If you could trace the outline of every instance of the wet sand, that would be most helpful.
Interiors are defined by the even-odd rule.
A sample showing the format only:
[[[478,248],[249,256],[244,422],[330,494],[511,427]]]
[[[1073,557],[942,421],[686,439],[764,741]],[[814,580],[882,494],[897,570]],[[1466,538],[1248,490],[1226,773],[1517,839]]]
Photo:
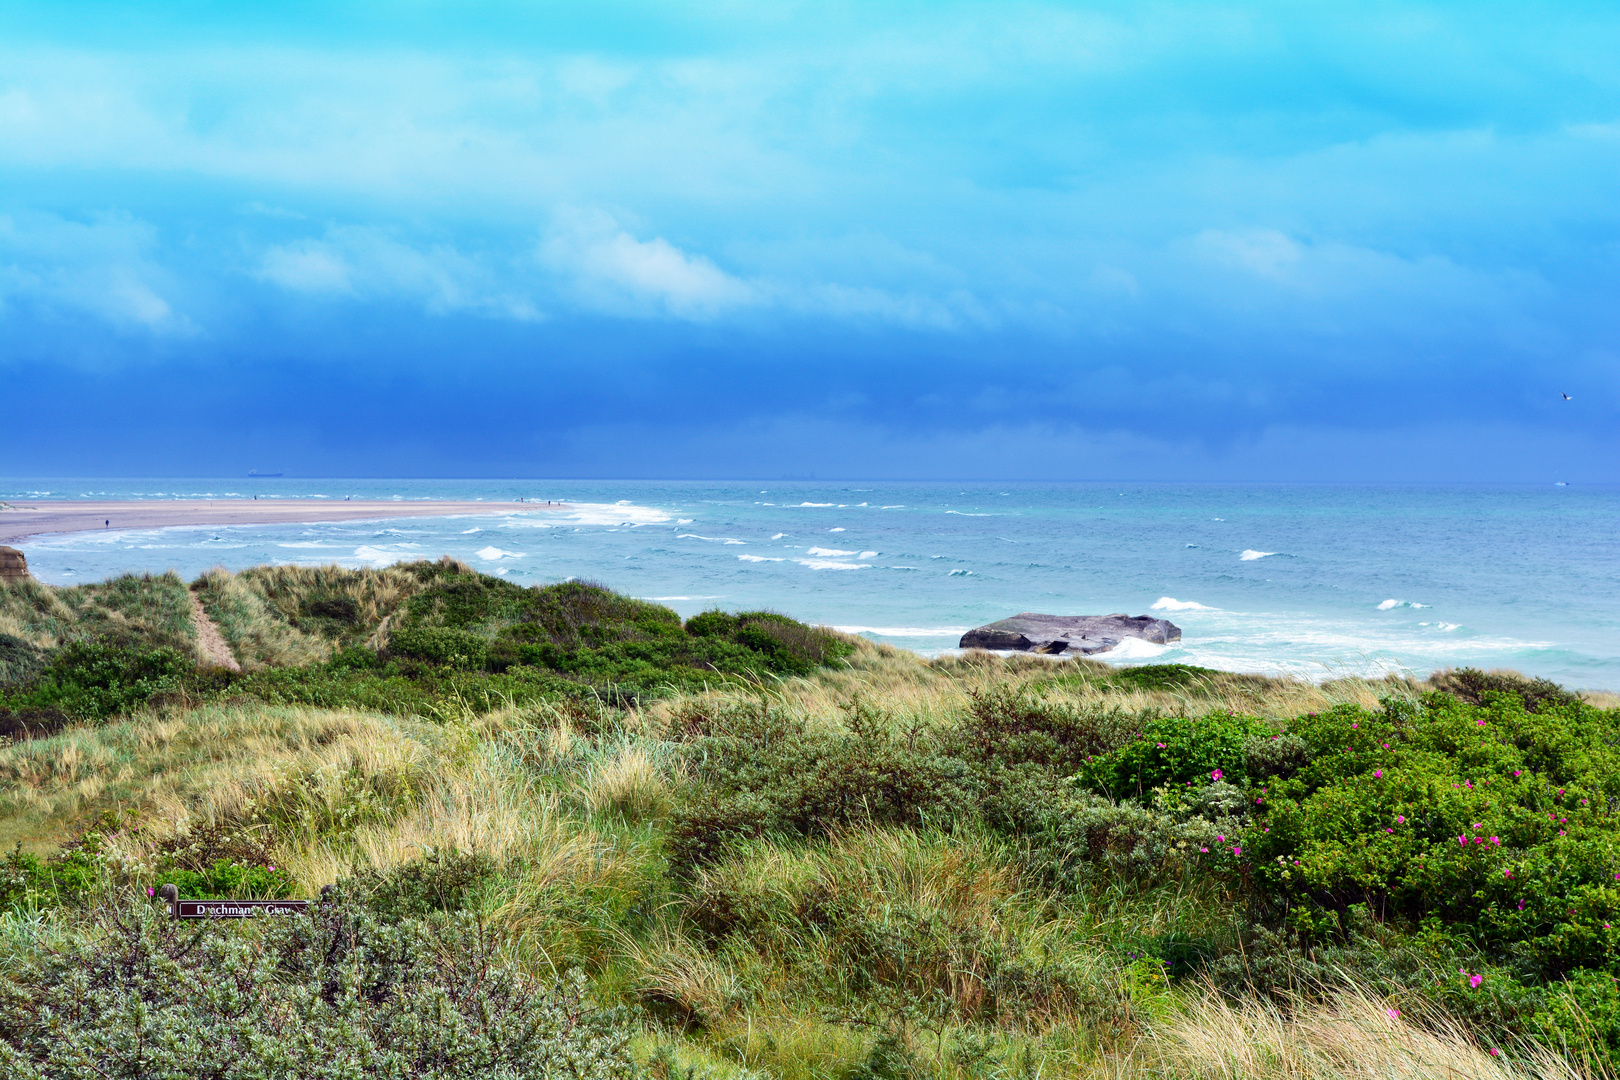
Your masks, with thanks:
[[[563,503],[362,500],[346,501],[315,499],[231,499],[155,500],[105,501],[8,501],[0,506],[0,543],[12,543],[41,534],[101,530],[146,529],[188,525],[219,526],[250,524],[309,523],[486,514],[539,513],[571,509]]]

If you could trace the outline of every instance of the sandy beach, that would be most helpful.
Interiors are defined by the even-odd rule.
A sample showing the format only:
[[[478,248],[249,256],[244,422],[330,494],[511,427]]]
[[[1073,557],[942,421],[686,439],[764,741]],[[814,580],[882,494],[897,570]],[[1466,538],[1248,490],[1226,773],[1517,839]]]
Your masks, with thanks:
[[[562,511],[570,508],[563,503],[414,500],[406,502],[393,500],[340,501],[317,499],[229,499],[155,500],[105,501],[17,501],[0,504],[0,543],[14,543],[36,535],[110,529],[147,529],[174,526],[304,523],[527,512]]]

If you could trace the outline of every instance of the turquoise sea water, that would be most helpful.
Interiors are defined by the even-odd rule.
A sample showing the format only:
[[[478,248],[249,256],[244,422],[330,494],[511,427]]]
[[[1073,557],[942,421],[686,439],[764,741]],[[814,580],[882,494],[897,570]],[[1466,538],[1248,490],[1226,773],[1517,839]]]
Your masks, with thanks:
[[[66,585],[129,571],[177,570],[189,578],[215,565],[238,568],[269,562],[369,565],[448,554],[526,585],[580,577],[668,604],[685,616],[710,607],[771,608],[927,653],[953,648],[964,629],[1025,610],[1060,614],[1153,613],[1181,625],[1184,640],[1166,648],[1128,642],[1113,662],[1185,662],[1232,670],[1293,673],[1306,676],[1461,666],[1510,667],[1584,688],[1620,688],[1620,487],[1383,486],[422,480],[18,480],[0,480],[0,499],[316,497],[478,499],[511,505],[506,515],[301,525],[193,527],[39,536],[21,544],[40,579]],[[519,498],[570,502],[566,513],[515,501]]]

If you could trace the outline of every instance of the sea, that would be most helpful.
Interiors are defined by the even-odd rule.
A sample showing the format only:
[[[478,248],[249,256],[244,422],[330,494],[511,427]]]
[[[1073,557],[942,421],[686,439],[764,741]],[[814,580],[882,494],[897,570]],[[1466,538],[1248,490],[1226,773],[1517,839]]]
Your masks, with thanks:
[[[1132,640],[1100,658],[1116,664],[1173,663],[1322,680],[1351,674],[1426,673],[1445,667],[1509,668],[1583,689],[1620,689],[1620,486],[1467,486],[1079,483],[314,479],[261,477],[237,479],[0,479],[0,499],[476,499],[505,507],[504,514],[293,525],[182,527],[37,536],[20,544],[37,578],[64,586],[131,572],[177,571],[189,578],[219,565],[233,570],[268,563],[374,566],[447,555],[524,586],[587,579],[690,615],[709,609],[773,610],[931,656],[950,653],[965,630],[1018,613],[1155,615],[1179,625],[1183,638],[1165,647]]]

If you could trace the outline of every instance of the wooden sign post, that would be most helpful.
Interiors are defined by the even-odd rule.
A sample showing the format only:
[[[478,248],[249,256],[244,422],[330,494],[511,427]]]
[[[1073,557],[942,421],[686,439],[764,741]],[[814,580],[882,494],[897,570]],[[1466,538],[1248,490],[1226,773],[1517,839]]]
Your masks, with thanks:
[[[171,916],[178,919],[197,919],[206,920],[301,914],[307,910],[310,902],[305,900],[183,900],[178,897],[178,887],[171,883],[161,887],[159,894],[169,906]]]

